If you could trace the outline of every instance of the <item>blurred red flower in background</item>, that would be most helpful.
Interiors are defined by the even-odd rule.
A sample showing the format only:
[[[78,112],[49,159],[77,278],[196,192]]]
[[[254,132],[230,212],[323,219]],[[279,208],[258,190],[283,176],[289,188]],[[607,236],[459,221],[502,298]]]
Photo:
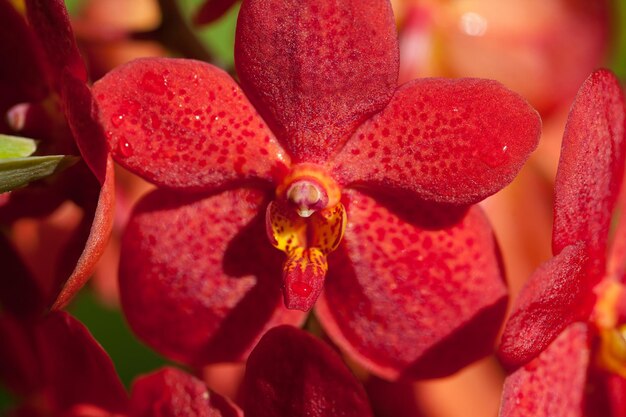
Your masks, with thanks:
[[[623,284],[626,267],[626,220],[623,203],[616,205],[624,174],[624,159],[626,155],[626,111],[622,88],[613,74],[606,70],[599,70],[591,75],[580,89],[567,121],[555,187],[554,226],[552,243],[555,256],[539,268],[524,287],[506,324],[499,353],[504,365],[515,372],[506,379],[502,416],[566,416],[619,416],[626,412],[625,392],[626,386],[626,344],[623,333],[626,310],[626,294]],[[609,247],[609,231],[615,207],[620,208],[619,224]]]

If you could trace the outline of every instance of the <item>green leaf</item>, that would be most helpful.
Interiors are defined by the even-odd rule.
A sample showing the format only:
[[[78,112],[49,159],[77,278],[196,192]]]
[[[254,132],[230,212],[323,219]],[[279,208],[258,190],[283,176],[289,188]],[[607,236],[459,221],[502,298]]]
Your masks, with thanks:
[[[23,158],[29,156],[35,152],[37,145],[36,141],[31,139],[20,137],[0,134],[0,159],[9,158]]]
[[[47,177],[73,164],[79,159],[78,157],[61,155],[53,155],[51,156],[43,156],[20,158],[0,159],[0,193],[2,193],[22,187],[33,181]]]

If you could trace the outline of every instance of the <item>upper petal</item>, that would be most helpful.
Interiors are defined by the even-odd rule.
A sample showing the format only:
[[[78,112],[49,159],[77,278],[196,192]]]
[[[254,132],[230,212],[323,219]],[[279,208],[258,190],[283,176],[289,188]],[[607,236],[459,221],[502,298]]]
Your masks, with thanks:
[[[590,360],[590,336],[586,324],[578,323],[569,327],[555,340],[551,343],[547,349],[536,358],[525,366],[507,377],[504,387],[503,398],[499,417],[582,417],[587,415],[584,411],[587,373]]]
[[[100,122],[104,127],[114,159],[120,164],[146,179],[161,186],[190,190],[205,190],[228,186],[237,181],[258,179],[272,181],[283,173],[288,160],[264,123],[231,77],[223,71],[211,65],[198,61],[178,59],[149,58],[134,61],[113,70],[94,85],[93,92],[99,107]]]
[[[237,361],[245,357],[266,329],[277,324],[301,324],[303,313],[284,309],[280,291],[281,261],[280,252],[271,247],[266,237],[263,213],[268,198],[263,192],[251,189],[238,189],[207,196],[188,196],[157,190],[140,201],[126,228],[122,243],[120,266],[120,287],[122,306],[132,328],[140,337],[158,351],[171,358],[196,365],[225,361]]]
[[[392,209],[361,193],[350,191],[345,194],[348,213],[348,224],[342,244],[335,255],[331,254],[329,272],[324,291],[316,308],[317,315],[330,337],[360,363],[376,374],[392,380],[403,375],[415,378],[447,375],[491,352],[497,332],[504,317],[507,297],[492,231],[486,219],[478,207],[473,207],[464,215],[448,211],[428,212],[422,207],[400,207],[399,203]]]
[[[245,91],[291,155],[298,161],[322,162],[329,157],[367,117],[383,108],[395,90],[398,72],[398,48],[396,31],[389,2],[383,0],[250,0],[242,4],[237,25],[235,56],[237,70]]]
[[[364,389],[340,358],[330,347],[306,332],[287,326],[281,326],[267,332],[250,355],[244,380],[244,409],[246,417],[291,417],[296,416],[319,417],[333,416],[350,417],[369,417],[372,413]]]
[[[623,91],[617,79],[609,70],[597,70],[582,85],[570,112],[566,127],[555,185],[555,196],[553,242],[553,253],[558,253],[565,247],[577,241],[585,241],[591,256],[599,261],[598,270],[603,273],[610,222],[624,172],[624,158],[626,154],[626,122]]]
[[[386,108],[363,125],[359,129],[331,163],[338,181],[344,184],[356,184],[391,191],[395,189],[415,193],[419,198],[443,203],[464,204],[475,203],[496,192],[511,182],[538,143],[541,124],[538,114],[523,98],[495,81],[476,79],[423,79],[410,82],[399,88]]]
[[[585,320],[593,306],[592,286],[594,282],[590,278],[588,267],[590,263],[583,241],[567,247],[556,256],[539,267],[529,279],[516,300],[504,330],[498,355],[506,368],[514,369],[530,361],[546,348],[567,326],[578,320]]]

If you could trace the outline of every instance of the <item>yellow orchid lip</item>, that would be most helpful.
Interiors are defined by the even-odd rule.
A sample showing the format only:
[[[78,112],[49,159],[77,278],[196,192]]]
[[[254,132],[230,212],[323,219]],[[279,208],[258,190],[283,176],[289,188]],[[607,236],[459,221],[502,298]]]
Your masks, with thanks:
[[[334,180],[321,168],[312,164],[301,164],[294,167],[277,190],[277,199],[269,204],[266,214],[266,231],[271,244],[286,254],[287,258],[283,266],[283,294],[287,308],[309,311],[321,292],[328,268],[327,255],[337,248],[343,236],[347,221],[345,208],[340,202],[340,189]]]

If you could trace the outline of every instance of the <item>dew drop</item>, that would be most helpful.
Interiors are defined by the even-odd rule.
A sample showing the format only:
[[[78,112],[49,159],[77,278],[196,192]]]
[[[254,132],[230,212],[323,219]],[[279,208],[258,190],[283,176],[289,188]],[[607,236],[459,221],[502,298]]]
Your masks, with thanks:
[[[133,149],[130,143],[125,138],[121,138],[118,142],[118,154],[126,158],[130,157],[133,153]]]
[[[149,71],[144,74],[139,84],[140,89],[146,92],[159,95],[163,95],[168,91],[166,79],[161,75],[159,75],[153,72]]]
[[[480,157],[483,162],[489,166],[493,168],[498,167],[502,165],[507,161],[508,157],[508,147],[509,146],[505,145],[501,147],[495,147],[486,151],[482,153]]]
[[[124,114],[118,113],[116,113],[111,116],[110,121],[113,126],[117,128],[121,126],[123,124],[124,120]]]
[[[304,282],[300,281],[295,281],[297,282],[293,282],[290,286],[291,289],[294,294],[301,297],[305,297],[309,295],[312,291],[312,290],[311,286]]]

